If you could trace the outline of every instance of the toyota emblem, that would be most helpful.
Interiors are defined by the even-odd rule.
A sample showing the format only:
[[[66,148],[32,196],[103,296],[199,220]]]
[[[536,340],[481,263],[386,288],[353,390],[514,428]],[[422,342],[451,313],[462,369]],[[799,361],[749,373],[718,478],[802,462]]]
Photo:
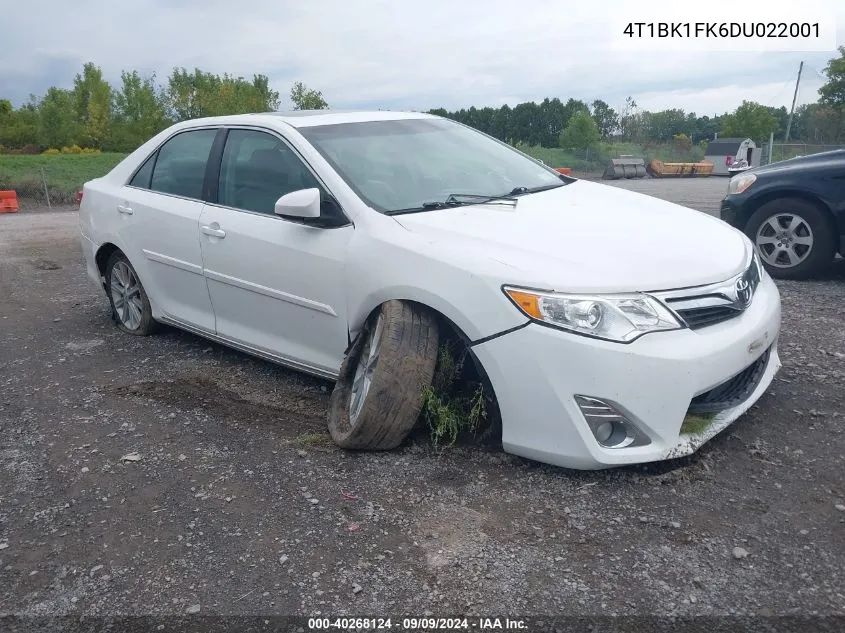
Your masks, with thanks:
[[[748,306],[752,297],[752,290],[750,284],[744,277],[736,281],[735,287],[737,299],[742,305],[744,307]]]

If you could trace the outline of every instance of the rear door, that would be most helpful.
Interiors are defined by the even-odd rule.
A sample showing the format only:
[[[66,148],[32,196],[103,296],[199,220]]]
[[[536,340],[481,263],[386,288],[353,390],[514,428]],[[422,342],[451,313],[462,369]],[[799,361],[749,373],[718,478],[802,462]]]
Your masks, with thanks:
[[[122,191],[123,198],[113,211],[121,217],[120,236],[129,251],[127,255],[135,266],[153,303],[166,317],[208,332],[214,332],[214,315],[202,270],[202,257],[198,234],[199,219],[204,205],[202,201],[209,156],[219,128],[204,128],[180,132],[165,142],[140,168]]]
[[[218,334],[244,346],[270,354],[292,365],[327,375],[336,375],[348,343],[344,266],[348,243],[354,230],[351,224],[334,228],[308,226],[279,217],[274,212],[275,201],[283,194],[316,186],[324,193],[324,209],[334,203],[323,185],[293,149],[276,133],[253,129],[230,129],[223,149],[217,190],[211,193],[214,202],[205,206],[200,221],[200,238],[206,279],[215,314]]]

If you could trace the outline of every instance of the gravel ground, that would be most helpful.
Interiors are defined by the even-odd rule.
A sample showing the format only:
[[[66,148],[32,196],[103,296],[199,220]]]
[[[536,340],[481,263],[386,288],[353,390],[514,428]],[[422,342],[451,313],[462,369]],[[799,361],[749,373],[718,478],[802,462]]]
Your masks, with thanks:
[[[73,209],[38,213],[30,208],[0,221],[0,614],[44,615],[237,614],[551,614],[772,615],[845,614],[845,389],[845,265],[840,261],[819,281],[779,284],[783,297],[782,370],[769,391],[748,414],[690,458],[658,465],[588,473],[548,467],[469,443],[437,451],[421,430],[401,449],[387,454],[349,454],[332,446],[324,426],[331,384],[292,372],[172,329],[147,339],[123,335],[110,323],[106,299],[84,277]],[[714,212],[727,181],[715,178],[699,181],[641,181],[616,184]]]

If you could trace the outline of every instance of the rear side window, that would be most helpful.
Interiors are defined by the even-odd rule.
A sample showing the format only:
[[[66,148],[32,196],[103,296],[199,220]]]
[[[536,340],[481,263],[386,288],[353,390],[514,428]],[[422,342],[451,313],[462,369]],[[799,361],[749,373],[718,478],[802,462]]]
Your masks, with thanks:
[[[218,194],[218,204],[234,208],[273,215],[275,203],[279,197],[294,191],[310,188],[320,188],[319,183],[302,161],[282,140],[272,134],[251,130],[231,130],[228,134],[222,157]]]
[[[155,153],[149,157],[135,174],[129,184],[131,186],[145,189],[149,189],[152,175],[153,168],[155,161],[156,154]]]
[[[169,140],[158,150],[157,158],[154,162],[149,188],[154,191],[176,195],[188,198],[201,199],[206,168],[211,148],[217,133],[217,129],[205,129],[180,133]],[[145,164],[136,176],[146,168]]]

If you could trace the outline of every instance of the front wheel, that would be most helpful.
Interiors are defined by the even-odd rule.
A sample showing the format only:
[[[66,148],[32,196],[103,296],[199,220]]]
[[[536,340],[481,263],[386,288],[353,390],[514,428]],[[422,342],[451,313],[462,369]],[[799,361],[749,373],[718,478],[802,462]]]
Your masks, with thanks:
[[[114,319],[120,329],[130,334],[144,336],[153,332],[157,324],[153,318],[149,299],[133,266],[122,252],[116,251],[108,260],[105,270],[106,292],[110,302]]]
[[[430,312],[413,303],[395,300],[384,303],[363,328],[343,362],[338,380],[332,393],[327,424],[332,438],[341,448],[365,450],[390,450],[400,445],[417,421],[423,402],[423,388],[431,385],[436,363],[439,339],[437,324]]]
[[[797,198],[782,198],[765,203],[754,213],[747,224],[745,232],[754,243],[768,272],[775,278],[799,280],[808,278],[819,272],[833,260],[836,248],[830,220],[824,212],[813,204]]]

